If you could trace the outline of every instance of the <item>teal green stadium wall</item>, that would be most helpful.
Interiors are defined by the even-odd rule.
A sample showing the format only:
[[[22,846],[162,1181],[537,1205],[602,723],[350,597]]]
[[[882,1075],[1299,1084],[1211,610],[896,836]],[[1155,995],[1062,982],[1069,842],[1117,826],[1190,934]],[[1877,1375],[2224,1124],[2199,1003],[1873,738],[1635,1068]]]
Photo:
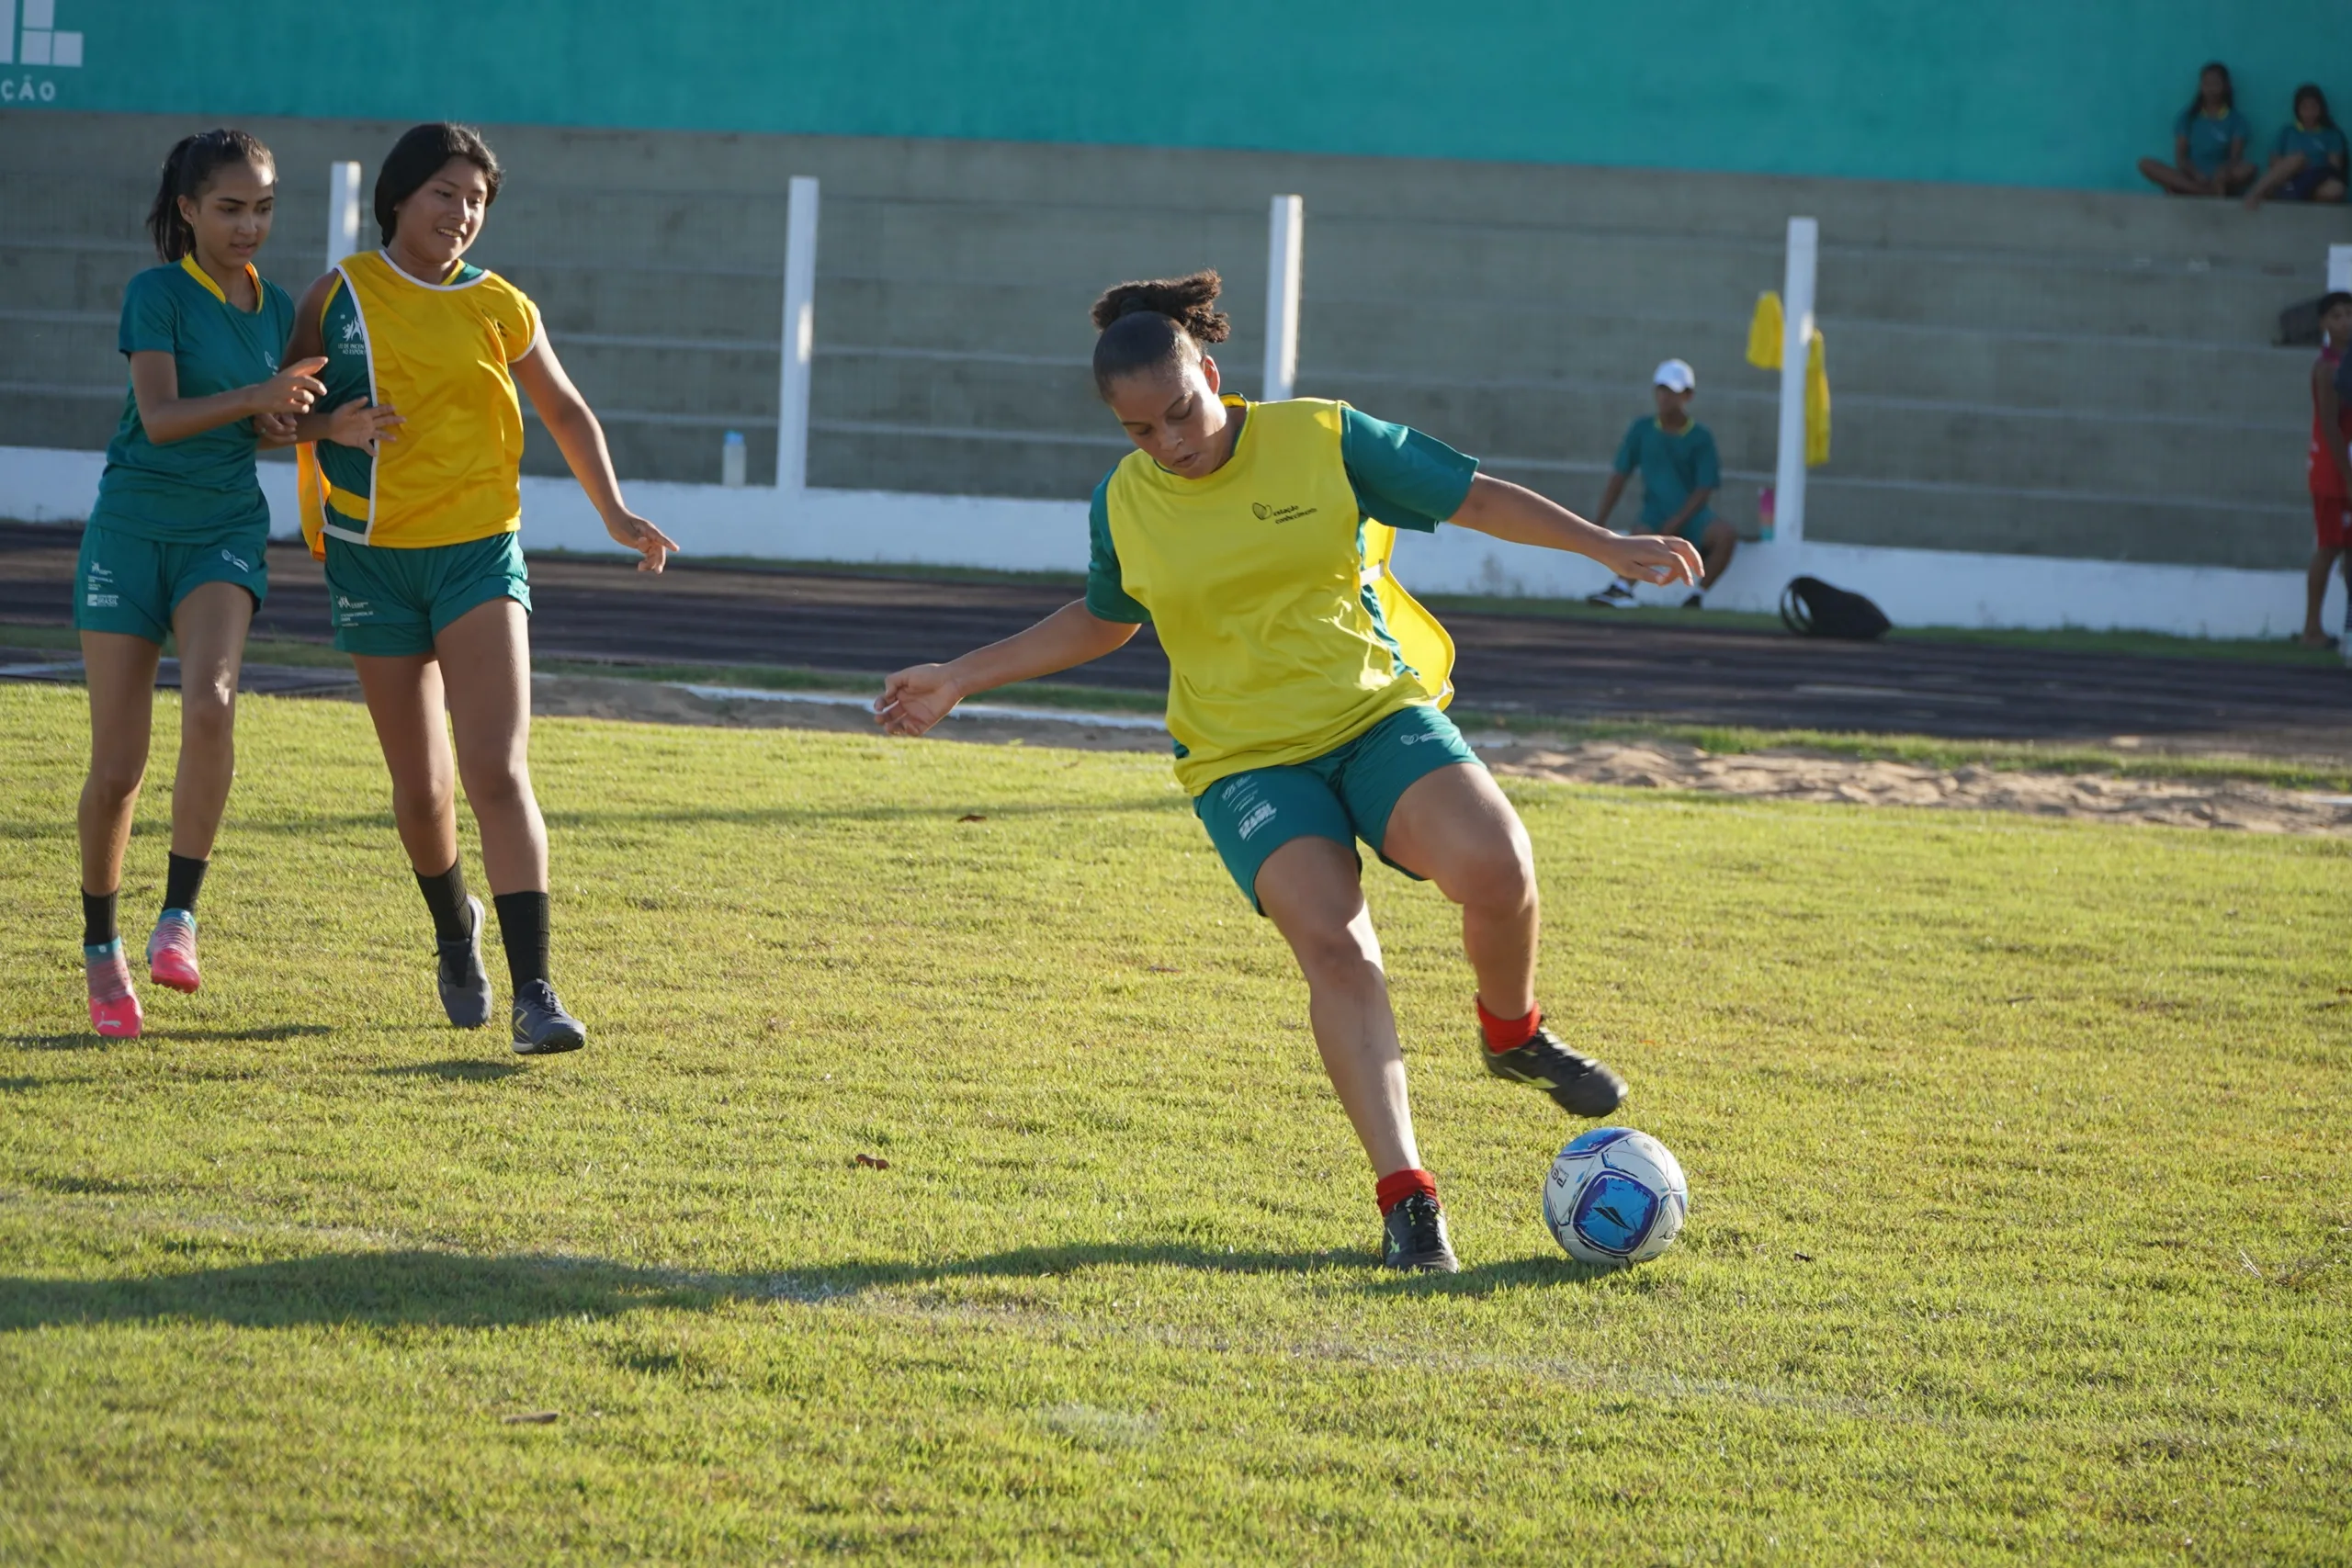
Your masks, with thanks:
[[[2115,189],[2133,187],[2136,156],[2169,152],[2169,126],[2206,58],[2230,62],[2263,147],[2285,118],[2291,87],[2314,74],[2352,110],[2352,4],[2332,0],[1984,0],[1962,6],[1921,0],[1694,0],[1651,6],[1558,0],[1437,6],[1423,0],[1215,0],[1186,9],[1033,0],[917,5],[902,0],[467,0],[456,6],[286,0],[50,0],[56,28],[81,35],[80,66],[0,66],[0,103],[188,115],[193,123],[247,116],[468,119],[582,126],[1189,146]]]

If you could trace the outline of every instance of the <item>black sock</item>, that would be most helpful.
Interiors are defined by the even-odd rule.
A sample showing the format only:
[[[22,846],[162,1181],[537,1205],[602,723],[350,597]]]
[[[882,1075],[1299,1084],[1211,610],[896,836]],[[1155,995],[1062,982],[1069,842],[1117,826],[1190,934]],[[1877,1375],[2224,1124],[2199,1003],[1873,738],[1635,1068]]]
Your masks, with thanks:
[[[473,935],[460,857],[444,873],[431,876],[417,873],[416,880],[433,918],[438,941],[462,941]]]
[[[163,907],[166,910],[177,909],[193,915],[209,863],[209,859],[187,857],[172,852],[168,856],[166,886]]]
[[[118,939],[117,913],[118,894],[113,892],[101,895],[85,892],[81,895],[85,921],[85,945],[90,947],[103,946]]]
[[[516,892],[493,896],[501,930],[501,935],[509,967],[512,994],[519,996],[526,985],[548,980],[548,955],[551,931],[549,894],[543,892]]]

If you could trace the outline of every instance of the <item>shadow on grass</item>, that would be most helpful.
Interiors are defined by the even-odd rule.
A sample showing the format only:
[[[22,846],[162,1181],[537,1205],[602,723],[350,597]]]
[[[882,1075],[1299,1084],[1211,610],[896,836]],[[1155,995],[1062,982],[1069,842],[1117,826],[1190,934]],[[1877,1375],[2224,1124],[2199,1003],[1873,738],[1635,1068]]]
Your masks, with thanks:
[[[429,1077],[456,1082],[476,1082],[493,1081],[514,1076],[526,1070],[519,1062],[508,1061],[448,1058],[431,1062],[385,1066],[371,1069],[372,1076],[387,1077]]]
[[[1526,1259],[1461,1276],[1379,1276],[1365,1253],[1236,1251],[1176,1245],[1104,1245],[1022,1249],[942,1263],[862,1265],[762,1276],[636,1268],[598,1259],[528,1254],[487,1258],[424,1250],[334,1253],[175,1274],[100,1280],[0,1278],[0,1334],[62,1325],[185,1321],[256,1327],[345,1325],[482,1328],[522,1325],[570,1317],[611,1317],[647,1309],[707,1311],[732,1302],[788,1302],[815,1305],[875,1291],[968,1280],[1049,1279],[1097,1267],[1169,1267],[1209,1273],[1334,1275],[1334,1282],[1374,1293],[1475,1295],[1514,1286],[1579,1282],[1603,1272],[1570,1263]]]
[[[38,1077],[23,1076],[0,1077],[0,1092],[24,1092],[41,1086],[46,1080]]]
[[[182,1041],[267,1042],[332,1033],[331,1026],[319,1023],[286,1023],[241,1027],[222,1027],[160,1025],[147,1029],[138,1039],[146,1043]],[[109,1040],[86,1030],[59,1034],[25,1034],[0,1036],[0,1045],[27,1050],[79,1050],[132,1043],[128,1041]]]

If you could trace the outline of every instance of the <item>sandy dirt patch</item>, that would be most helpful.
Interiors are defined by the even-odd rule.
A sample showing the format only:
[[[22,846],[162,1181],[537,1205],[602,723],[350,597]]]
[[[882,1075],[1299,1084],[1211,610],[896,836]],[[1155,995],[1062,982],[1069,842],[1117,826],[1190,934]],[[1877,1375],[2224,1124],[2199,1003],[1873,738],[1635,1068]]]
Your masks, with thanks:
[[[1600,740],[1564,743],[1480,734],[1472,739],[1498,774],[1614,786],[1699,791],[1754,797],[1859,805],[2005,811],[2043,816],[2257,832],[2352,836],[2352,798],[2299,792],[2234,780],[2190,781],[2002,771],[1976,764],[1952,769],[1793,751],[1720,755],[1676,742]],[[543,715],[748,728],[782,728],[876,734],[860,698],[823,703],[699,694],[683,686],[616,678],[540,676],[535,679],[535,711]],[[1077,717],[973,717],[958,713],[934,733],[951,740],[1164,753],[1169,740],[1159,728],[1111,727]]]
[[[1796,751],[1718,755],[1688,745],[1661,741],[1593,741],[1555,746],[1508,741],[1479,748],[1495,773],[1607,785],[1705,791],[1753,797],[1855,804],[2007,811],[2047,816],[2277,833],[2352,835],[2352,797],[2315,795],[2240,781],[2190,781],[2003,771],[1974,764],[1949,770],[1889,761],[1866,761]]]

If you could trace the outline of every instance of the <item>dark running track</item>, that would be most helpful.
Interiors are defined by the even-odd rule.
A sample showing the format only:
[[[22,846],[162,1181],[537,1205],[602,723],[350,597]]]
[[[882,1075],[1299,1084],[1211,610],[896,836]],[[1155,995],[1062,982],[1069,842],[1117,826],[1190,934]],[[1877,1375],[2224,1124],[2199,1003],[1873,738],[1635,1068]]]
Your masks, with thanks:
[[[1839,644],[1708,627],[1702,614],[1688,628],[1579,619],[1461,615],[1445,617],[1461,648],[1456,679],[1464,709],[1587,719],[1646,718],[1683,723],[1917,733],[1946,738],[2135,743],[2149,750],[2336,760],[2352,758],[2352,674],[2328,667],[2041,651],[1958,644]],[[1057,587],[912,581],[828,573],[706,570],[684,563],[654,579],[618,562],[541,557],[533,560],[535,649],[544,657],[781,665],[874,673],[956,653],[1014,631],[1073,596]],[[70,588],[78,529],[0,523],[0,622],[70,625]],[[270,552],[271,594],[255,635],[323,642],[326,610],[322,570],[299,548],[280,546]],[[1165,685],[1165,660],[1148,629],[1124,651],[1063,677],[1076,682],[1148,691]]]

